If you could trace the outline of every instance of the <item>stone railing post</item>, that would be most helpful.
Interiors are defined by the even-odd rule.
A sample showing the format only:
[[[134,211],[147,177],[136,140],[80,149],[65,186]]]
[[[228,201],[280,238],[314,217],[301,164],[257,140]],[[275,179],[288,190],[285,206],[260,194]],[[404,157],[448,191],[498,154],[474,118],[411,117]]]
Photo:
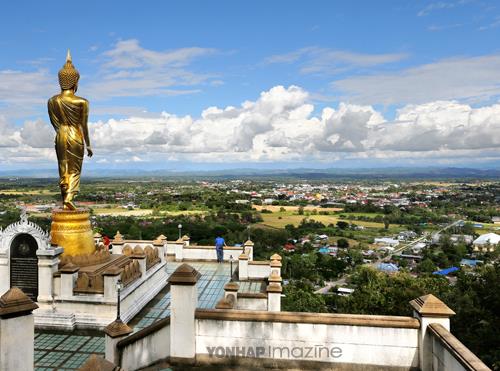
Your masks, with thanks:
[[[167,237],[162,234],[160,236],[156,237],[157,238],[153,241],[153,245],[156,246],[158,246],[160,249],[160,245],[162,246],[162,250],[160,250],[162,262],[164,262],[167,260],[167,256],[168,244]]]
[[[38,294],[37,301],[51,301],[53,297],[53,275],[58,269],[58,265],[60,261],[59,257],[64,250],[60,247],[55,247],[51,249],[42,250],[40,249],[36,251],[37,256],[38,260]]]
[[[268,301],[268,311],[281,311],[281,298],[282,288],[281,284],[282,280],[281,276],[274,271],[272,271],[268,279],[269,283],[267,287]]]
[[[153,247],[158,249],[158,255],[162,264],[163,263],[166,261],[166,246],[167,242],[162,240],[157,239],[153,241]]]
[[[125,242],[123,238],[123,234],[122,236],[118,230],[112,242],[112,254],[122,254],[123,247]]]
[[[134,254],[130,256],[132,260],[137,260],[139,264],[139,267],[141,274],[142,277],[145,277],[147,269],[146,262],[146,256],[144,252],[143,251],[139,252],[136,252],[134,248]]]
[[[243,253],[239,256],[238,260],[239,266],[238,265],[238,270],[239,280],[248,280],[248,256],[244,253]]]
[[[410,304],[414,310],[414,317],[420,321],[419,340],[419,364],[422,371],[432,371],[432,346],[430,337],[427,332],[428,325],[432,323],[439,323],[449,331],[450,329],[450,317],[456,313],[440,300],[432,294],[429,294],[410,301]]]
[[[243,244],[245,253],[248,257],[249,260],[253,260],[253,249],[254,245],[253,241],[249,240],[248,240]]]
[[[170,347],[171,345],[170,357],[171,361],[183,363],[194,363],[196,352],[195,313],[198,297],[196,284],[201,274],[188,264],[181,264],[175,271],[168,280],[171,286],[171,309],[170,332]]]
[[[105,335],[105,359],[110,362],[116,365],[121,365],[120,354],[117,348],[117,343],[124,338],[134,331],[118,317],[117,319],[104,328]]]
[[[106,270],[103,274],[104,278],[104,301],[110,303],[108,302],[117,303],[117,285],[122,271],[123,270],[115,266],[112,266]]]
[[[278,276],[281,276],[281,269],[282,265],[281,261],[275,260],[271,260],[270,265],[270,270],[271,274],[274,274]]]
[[[78,277],[79,267],[71,263],[67,263],[60,271],[61,275],[60,281],[61,283],[60,293],[61,299],[69,299],[73,296],[73,292],[74,286]]]
[[[113,363],[95,354],[91,354],[87,360],[77,371],[94,371],[105,370],[122,371],[122,369],[118,367]]]
[[[34,320],[32,310],[39,308],[30,298],[19,289],[14,287],[5,293],[0,299],[0,370],[19,370],[32,371],[34,368]]]
[[[103,242],[103,239],[101,234],[97,232],[93,236],[95,245],[97,246]]]
[[[275,282],[271,282],[267,287],[268,303],[268,311],[281,311],[281,300],[282,288],[281,284]]]
[[[239,289],[239,285],[235,282],[231,281],[232,282],[228,282],[224,287],[224,298],[226,298],[226,299],[230,296],[232,296],[234,300],[234,306],[236,309],[237,303],[237,293]]]

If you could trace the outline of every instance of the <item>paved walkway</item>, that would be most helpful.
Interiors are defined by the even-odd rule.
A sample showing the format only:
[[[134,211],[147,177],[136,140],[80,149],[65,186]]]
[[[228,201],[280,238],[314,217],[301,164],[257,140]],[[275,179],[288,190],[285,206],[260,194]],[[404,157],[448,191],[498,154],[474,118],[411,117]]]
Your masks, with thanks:
[[[230,265],[225,263],[221,264],[214,262],[187,262],[202,274],[197,284],[198,290],[198,308],[214,308],[218,300],[222,298],[224,293],[223,287],[230,279]],[[170,314],[170,305],[171,295],[169,289],[163,289],[129,324],[134,330],[134,332],[146,327],[160,319],[164,318]],[[174,272],[181,263],[175,262],[167,262],[167,272],[169,276]],[[236,267],[233,263],[233,272]]]
[[[104,334],[100,332],[87,332],[78,330],[70,333],[39,331],[35,333],[35,371],[76,370],[83,365],[91,354],[96,354],[104,356]],[[187,262],[200,272],[201,276],[197,284],[198,288],[198,308],[213,308],[224,293],[223,287],[230,279],[230,263],[219,264],[215,262]],[[170,314],[170,291],[165,288],[157,294],[154,299],[128,324],[136,331],[148,326]],[[168,262],[166,269],[170,276],[181,263],[175,262]],[[233,264],[233,272],[237,265]]]

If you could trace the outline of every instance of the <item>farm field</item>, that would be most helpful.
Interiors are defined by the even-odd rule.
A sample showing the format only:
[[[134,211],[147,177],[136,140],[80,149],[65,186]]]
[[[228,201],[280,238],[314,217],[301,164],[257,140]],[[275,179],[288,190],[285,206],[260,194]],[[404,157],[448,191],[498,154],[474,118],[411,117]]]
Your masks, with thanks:
[[[475,228],[475,232],[480,235],[488,233],[496,233],[498,234],[500,230],[500,224],[487,223],[473,222],[471,223],[475,224],[479,224],[483,226],[483,228]]]
[[[107,216],[153,216],[153,209],[136,209],[130,210],[123,208],[118,208],[92,208],[94,215]],[[154,217],[169,216],[186,215],[190,215],[203,214],[207,212],[200,210],[187,210],[185,211],[160,211],[158,215],[154,215]]]
[[[20,190],[6,189],[4,190],[0,190],[0,194],[3,195],[19,195],[40,196],[49,196],[59,194],[59,192],[54,191],[46,189],[28,190]]]
[[[382,216],[384,215],[380,213],[358,212],[340,212],[339,215],[345,215],[346,218],[349,218],[349,216],[357,217],[361,217],[374,218],[378,216]]]
[[[257,210],[257,211],[261,211],[264,209],[274,212],[279,212],[281,208],[283,208],[288,212],[296,212],[299,210],[299,206],[290,206],[268,205],[253,205],[251,206]],[[325,208],[313,206],[306,206],[303,208],[305,212],[309,210],[310,212],[314,210],[318,211],[337,212],[344,210],[341,208],[327,207]]]
[[[94,215],[109,216],[147,216],[152,214],[152,209],[138,209],[130,210],[123,208],[92,208]]]
[[[380,223],[363,221],[351,221],[339,218],[337,215],[306,215],[307,213],[303,215],[299,215],[294,212],[288,211],[279,211],[271,213],[261,213],[263,221],[257,224],[259,224],[276,228],[284,228],[288,224],[292,224],[297,227],[304,218],[308,218],[312,220],[318,221],[326,225],[331,224],[335,224],[339,221],[344,221],[369,228],[384,228],[384,224]],[[390,225],[393,227],[398,227],[395,225]]]

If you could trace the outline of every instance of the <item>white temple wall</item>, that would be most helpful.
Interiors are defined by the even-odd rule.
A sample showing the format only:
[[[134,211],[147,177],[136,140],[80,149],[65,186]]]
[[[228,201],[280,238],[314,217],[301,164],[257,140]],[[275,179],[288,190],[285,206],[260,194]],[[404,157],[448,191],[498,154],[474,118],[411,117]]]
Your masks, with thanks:
[[[247,298],[239,296],[238,297],[237,303],[235,309],[242,310],[258,310],[265,311],[269,308],[267,308],[268,303],[267,301],[267,297],[261,298]]]
[[[468,370],[484,371],[489,370],[480,359],[461,343],[444,325],[434,322],[427,327],[427,333],[425,342],[429,344],[427,353],[424,353],[424,363],[421,367],[422,371],[440,370],[459,371],[470,371]]]
[[[165,263],[160,263],[151,268],[147,271],[146,276],[127,287],[122,291],[123,297],[121,302],[122,308],[122,318],[126,323],[131,319],[162,289],[166,286],[168,277],[165,268]]]
[[[268,278],[271,272],[270,263],[268,262],[260,262],[253,261],[249,261],[248,266],[248,278],[251,279],[263,279]]]
[[[457,360],[443,344],[437,339],[433,337],[432,342],[432,353],[429,355],[432,360],[432,369],[435,370],[461,371],[468,371],[470,368],[466,368],[460,363]]]
[[[286,352],[282,358],[292,360],[315,361],[356,364],[375,365],[382,367],[398,367],[406,369],[418,367],[418,329],[408,328],[373,327],[365,326],[294,323],[239,321],[196,319],[196,355],[209,356],[209,347],[255,347],[263,347],[268,351],[270,347],[275,350],[274,354],[265,354],[264,358],[280,358],[280,348],[286,347],[290,350],[298,347],[302,349],[324,347],[331,349],[336,347],[341,350],[341,355],[337,358],[328,357],[326,350],[321,351],[320,356],[312,359],[304,356],[286,358]],[[300,355],[301,350],[295,350],[295,355]]]
[[[33,370],[34,349],[32,344],[34,344],[33,319],[33,314],[0,320],[0,370]],[[23,354],[17,354],[12,350],[17,350]]]
[[[215,246],[194,246],[192,245],[188,247],[184,246],[182,254],[183,256],[183,260],[210,260],[214,261],[217,260],[216,251]],[[242,247],[225,247],[223,251],[223,259],[228,262],[232,258],[235,263],[242,251]]]
[[[121,356],[121,367],[125,370],[136,370],[150,365],[153,363],[170,356],[170,324],[126,346],[120,348]]]
[[[167,242],[166,247],[166,254],[169,255],[174,255],[175,253],[175,246],[178,244],[174,242]]]

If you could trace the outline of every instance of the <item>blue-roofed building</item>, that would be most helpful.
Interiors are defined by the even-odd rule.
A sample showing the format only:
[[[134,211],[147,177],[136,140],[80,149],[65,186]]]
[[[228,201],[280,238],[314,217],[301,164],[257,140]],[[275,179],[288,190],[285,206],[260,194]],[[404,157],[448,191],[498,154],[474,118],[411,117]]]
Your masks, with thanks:
[[[477,263],[482,263],[482,261],[474,259],[462,259],[460,263],[460,266],[475,267],[479,264]]]
[[[379,263],[377,267],[378,270],[388,273],[394,273],[399,271],[399,267],[395,264],[393,263]]]
[[[325,254],[329,254],[330,252],[329,248],[326,246],[319,248],[319,253]]]
[[[457,267],[450,267],[445,269],[433,272],[433,274],[440,275],[444,276],[457,271],[460,269]]]

